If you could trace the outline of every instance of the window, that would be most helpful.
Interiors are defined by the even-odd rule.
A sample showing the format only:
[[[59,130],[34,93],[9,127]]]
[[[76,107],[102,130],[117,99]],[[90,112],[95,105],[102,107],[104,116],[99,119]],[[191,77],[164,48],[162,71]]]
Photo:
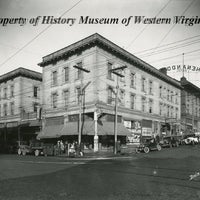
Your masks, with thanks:
[[[54,71],[52,74],[52,85],[55,86],[57,85],[58,78],[57,80],[58,77],[57,76],[57,71]]]
[[[57,93],[53,93],[52,96],[52,106],[53,108],[57,108]]]
[[[81,79],[83,75],[83,73],[81,69],[77,69],[76,78],[77,79]],[[80,68],[83,68],[82,62],[78,62],[76,65]]]
[[[14,115],[14,102],[10,102],[10,114],[13,115]]]
[[[161,99],[162,97],[162,86],[160,86],[159,89],[159,95]]]
[[[143,76],[142,78],[142,91],[145,92],[146,92],[146,80]]]
[[[113,88],[109,86],[108,89],[108,104],[113,104],[114,103],[114,99],[113,94],[114,96]]]
[[[107,64],[107,68],[108,72],[107,70],[108,76],[107,74],[108,79],[113,79],[113,75],[111,71],[113,66],[112,63],[108,62]]]
[[[170,117],[170,106],[168,104],[167,109],[167,117]]]
[[[64,91],[63,92],[64,107],[66,108],[68,106],[69,102],[69,92],[70,91],[66,90]]]
[[[144,97],[142,97],[142,112],[146,112],[146,105],[145,107],[146,102],[146,98]]]
[[[175,103],[178,104],[178,93],[176,91],[175,98]]]
[[[172,105],[171,107],[171,118],[175,117],[174,116],[174,109]]]
[[[4,107],[4,116],[7,116],[7,104],[4,104],[3,109]]]
[[[153,94],[153,82],[151,81],[149,81],[149,94]]]
[[[174,93],[175,92],[171,91],[171,101],[173,104],[174,100]]]
[[[130,107],[131,109],[135,109],[135,94],[131,94],[130,97]]]
[[[11,85],[10,88],[10,97],[14,97],[14,85]]]
[[[120,101],[121,105],[124,105],[125,103],[125,91],[124,90],[120,90],[120,94],[119,92],[120,97]]]
[[[161,117],[163,113],[163,111],[162,113],[163,107],[163,105],[160,101],[159,108],[159,113]]]
[[[135,88],[136,84],[136,74],[135,73],[131,73],[130,78],[130,87]]]
[[[76,90],[76,100],[77,104],[80,104],[81,102],[81,87],[77,87]]]
[[[170,90],[168,88],[167,93],[167,99],[169,102],[170,98]]]
[[[7,99],[7,88],[4,88],[4,99]]]
[[[37,112],[38,105],[39,104],[35,103],[33,105],[33,111],[36,112]]]
[[[38,87],[34,86],[33,91],[33,95],[34,97],[38,97]]]
[[[64,82],[68,82],[69,80],[69,67],[65,67],[64,70]]]
[[[175,112],[176,118],[177,120],[178,116],[178,108],[176,108],[176,114]]]
[[[151,99],[149,99],[149,113],[153,113],[153,100]]]

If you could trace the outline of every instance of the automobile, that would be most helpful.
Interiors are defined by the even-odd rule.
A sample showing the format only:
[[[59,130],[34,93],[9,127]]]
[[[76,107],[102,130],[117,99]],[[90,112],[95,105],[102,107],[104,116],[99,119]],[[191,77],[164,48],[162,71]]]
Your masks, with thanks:
[[[198,144],[199,143],[199,139],[197,137],[191,136],[190,137],[186,137],[183,141],[183,143],[187,145],[190,144],[195,145],[193,144]]]
[[[169,148],[174,147],[179,147],[179,146],[181,142],[181,138],[178,136],[165,136],[167,137],[162,137],[164,138],[160,141],[160,145],[163,147],[171,147]]]
[[[136,151],[137,153],[140,152],[148,153],[153,150],[158,150],[159,152],[162,148],[158,142],[157,142],[155,138],[144,138],[146,139],[142,139],[140,143],[136,148]]]

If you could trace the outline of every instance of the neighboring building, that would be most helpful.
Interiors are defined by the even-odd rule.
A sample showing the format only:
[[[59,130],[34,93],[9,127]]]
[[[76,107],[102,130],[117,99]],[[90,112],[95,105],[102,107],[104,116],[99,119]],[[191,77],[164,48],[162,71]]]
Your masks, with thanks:
[[[187,80],[185,77],[182,77],[180,82],[183,89],[181,92],[181,114],[182,126],[182,130],[184,134],[191,134],[195,132],[200,132],[200,88],[188,81]]]
[[[31,139],[36,138],[36,132],[39,132],[41,124],[37,118],[39,114],[41,103],[40,105],[41,93],[41,87],[42,77],[41,73],[22,68],[17,69],[0,76],[0,140],[8,144],[18,140],[18,141],[26,140],[27,141]]]
[[[83,136],[82,141],[93,147],[93,142],[98,140],[99,147],[113,145],[115,94],[116,96],[117,77],[118,77],[119,89],[118,124],[117,129],[119,138],[122,143],[131,132],[148,136],[167,134],[175,134],[179,130],[179,126],[166,130],[166,120],[175,119],[177,123],[180,122],[180,96],[181,88],[180,83],[130,53],[98,34],[94,34],[86,38],[67,47],[45,56],[39,65],[43,68],[43,115],[44,121],[43,126],[43,130],[39,136],[41,138],[55,138],[61,136],[69,142],[77,140],[80,108],[81,88],[87,85],[84,91],[84,121],[82,129]],[[118,70],[117,72],[122,73],[124,77],[119,77],[109,70],[125,66],[128,67],[122,71]],[[123,129],[125,125],[128,129]]]

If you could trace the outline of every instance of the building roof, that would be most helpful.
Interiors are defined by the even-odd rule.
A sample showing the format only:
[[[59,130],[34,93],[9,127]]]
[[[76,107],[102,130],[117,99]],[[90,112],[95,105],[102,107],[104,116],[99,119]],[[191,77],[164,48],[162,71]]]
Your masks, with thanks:
[[[42,81],[42,74],[38,72],[27,69],[20,67],[1,76],[0,77],[0,83],[2,83],[15,78],[20,76],[36,80],[41,81]]]
[[[182,77],[180,81],[181,85],[183,88],[185,90],[197,96],[200,96],[200,88],[190,82],[184,77]]]
[[[62,59],[66,59],[70,56],[75,54],[79,52],[94,46],[98,46],[103,49],[110,52],[120,58],[144,71],[145,71],[161,79],[166,82],[175,86],[176,87],[181,88],[180,83],[167,75],[161,72],[154,67],[142,60],[125,50],[97,33],[94,34],[79,41],[68,46],[43,57],[43,61],[37,65],[44,67],[50,64],[51,63],[55,63],[60,60]]]

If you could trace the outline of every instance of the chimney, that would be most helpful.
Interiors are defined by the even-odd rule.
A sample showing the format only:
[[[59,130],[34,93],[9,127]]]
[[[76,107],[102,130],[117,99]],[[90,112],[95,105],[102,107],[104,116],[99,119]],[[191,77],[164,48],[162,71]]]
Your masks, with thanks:
[[[160,67],[159,71],[166,75],[167,75],[167,68],[165,67],[161,68]]]

